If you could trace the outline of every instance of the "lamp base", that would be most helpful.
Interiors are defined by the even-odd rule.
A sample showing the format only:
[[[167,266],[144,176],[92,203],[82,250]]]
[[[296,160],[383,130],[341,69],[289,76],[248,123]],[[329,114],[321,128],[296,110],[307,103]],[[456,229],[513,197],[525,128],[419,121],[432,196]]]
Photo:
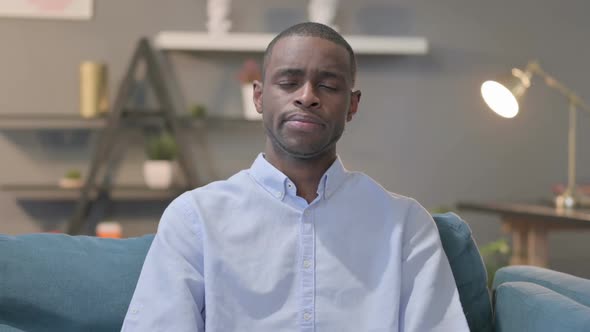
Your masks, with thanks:
[[[555,204],[556,208],[563,209],[571,209],[579,205],[578,199],[572,194],[566,191],[566,192],[561,195],[557,196],[555,199]]]

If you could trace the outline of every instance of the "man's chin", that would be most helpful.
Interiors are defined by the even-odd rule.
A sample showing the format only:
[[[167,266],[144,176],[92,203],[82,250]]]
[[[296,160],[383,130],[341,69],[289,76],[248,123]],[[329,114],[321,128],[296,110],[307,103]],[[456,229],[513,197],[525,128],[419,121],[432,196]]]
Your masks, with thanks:
[[[309,147],[305,148],[292,146],[283,146],[282,149],[286,154],[293,158],[304,160],[308,160],[315,159],[322,157],[328,150],[324,148],[320,148],[314,149]]]

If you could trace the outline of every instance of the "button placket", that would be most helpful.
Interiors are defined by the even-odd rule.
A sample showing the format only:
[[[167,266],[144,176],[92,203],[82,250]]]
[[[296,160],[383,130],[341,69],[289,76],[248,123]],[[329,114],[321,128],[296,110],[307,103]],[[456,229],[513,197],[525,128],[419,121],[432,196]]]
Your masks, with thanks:
[[[302,331],[314,331],[315,295],[315,232],[313,222],[313,216],[310,210],[307,209],[303,211],[301,219],[301,237],[302,251],[300,267],[301,275],[301,303],[300,326]]]

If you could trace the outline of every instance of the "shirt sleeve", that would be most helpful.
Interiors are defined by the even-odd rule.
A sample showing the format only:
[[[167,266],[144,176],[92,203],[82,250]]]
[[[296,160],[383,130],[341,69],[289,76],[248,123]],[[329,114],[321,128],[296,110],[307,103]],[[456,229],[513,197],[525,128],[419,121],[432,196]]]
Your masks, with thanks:
[[[400,332],[453,331],[469,331],[468,326],[460,302],[454,278],[447,258],[442,246],[436,225],[430,214],[419,204],[413,201],[408,213],[405,224],[404,234],[402,272],[402,287],[400,307]]]
[[[173,201],[164,212],[159,224],[157,233],[148,252],[132,299],[122,327],[122,332],[157,331],[198,332],[205,331],[204,324],[205,320],[202,236],[198,224],[198,216],[190,201],[191,197],[189,193],[185,193]]]

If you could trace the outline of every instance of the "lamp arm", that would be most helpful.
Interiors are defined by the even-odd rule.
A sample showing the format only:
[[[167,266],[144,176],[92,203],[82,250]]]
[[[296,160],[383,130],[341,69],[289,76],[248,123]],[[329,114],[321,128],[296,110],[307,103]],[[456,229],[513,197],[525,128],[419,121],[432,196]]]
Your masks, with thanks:
[[[579,203],[577,198],[576,181],[576,109],[578,108],[590,112],[590,107],[582,101],[580,97],[576,95],[573,91],[544,71],[536,61],[532,61],[527,64],[526,71],[532,74],[536,74],[543,78],[545,82],[548,86],[557,90],[569,100],[569,118],[568,141],[568,183],[565,192],[556,198],[556,206],[559,208],[572,208]]]
[[[590,107],[574,92],[562,83],[543,70],[537,61],[532,61],[527,64],[526,70],[543,78],[545,82],[548,86],[557,90],[569,100],[569,102],[578,108],[590,112]]]

